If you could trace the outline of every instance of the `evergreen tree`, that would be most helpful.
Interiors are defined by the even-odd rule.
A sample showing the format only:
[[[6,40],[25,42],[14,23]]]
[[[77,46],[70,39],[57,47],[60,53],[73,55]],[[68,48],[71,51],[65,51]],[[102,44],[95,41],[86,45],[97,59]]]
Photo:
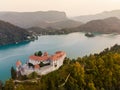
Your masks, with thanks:
[[[42,56],[42,51],[38,51],[38,56]]]
[[[12,79],[16,79],[16,71],[12,65],[11,70],[11,77]]]

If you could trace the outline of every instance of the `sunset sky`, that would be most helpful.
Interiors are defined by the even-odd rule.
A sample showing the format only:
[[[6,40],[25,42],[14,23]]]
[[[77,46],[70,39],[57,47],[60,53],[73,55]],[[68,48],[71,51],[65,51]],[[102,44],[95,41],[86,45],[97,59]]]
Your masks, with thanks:
[[[52,10],[65,11],[69,17],[82,15],[91,14],[99,13],[105,11],[116,10],[120,9],[120,0],[0,0],[0,11],[16,11],[23,12],[24,10],[24,12],[28,11],[26,12],[33,11],[45,11]]]

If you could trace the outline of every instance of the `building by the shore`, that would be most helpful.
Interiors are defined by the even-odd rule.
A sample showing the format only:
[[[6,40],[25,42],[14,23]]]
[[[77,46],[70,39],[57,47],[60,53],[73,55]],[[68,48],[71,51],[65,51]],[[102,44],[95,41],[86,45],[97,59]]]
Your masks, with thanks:
[[[22,65],[22,64],[19,59],[16,63],[16,69],[18,74],[24,75],[28,75],[33,72],[36,72],[40,75],[44,75],[48,73],[58,69],[59,67],[63,65],[63,62],[66,56],[66,53],[63,51],[58,51],[53,55],[49,55],[46,51],[42,56],[38,56],[32,55],[30,56],[28,61],[27,62],[27,63]]]

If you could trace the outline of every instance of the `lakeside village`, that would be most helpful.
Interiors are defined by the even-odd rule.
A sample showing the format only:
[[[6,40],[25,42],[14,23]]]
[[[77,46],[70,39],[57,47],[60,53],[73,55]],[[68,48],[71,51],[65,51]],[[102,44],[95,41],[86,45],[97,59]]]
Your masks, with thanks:
[[[66,56],[66,53],[63,51],[56,51],[54,55],[50,55],[46,52],[45,51],[42,55],[42,52],[38,52],[41,54],[39,55],[36,54],[36,53],[33,55],[29,56],[29,59],[26,64],[22,64],[20,60],[17,61],[16,64],[17,77],[20,75],[28,75],[32,73],[33,72],[35,72],[39,75],[44,75],[49,73],[55,70],[59,69],[59,67],[63,65],[63,62]]]

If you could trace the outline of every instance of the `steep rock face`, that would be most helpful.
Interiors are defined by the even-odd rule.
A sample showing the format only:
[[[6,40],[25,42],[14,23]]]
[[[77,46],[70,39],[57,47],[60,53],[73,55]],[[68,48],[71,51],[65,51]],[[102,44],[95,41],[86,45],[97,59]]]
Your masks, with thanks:
[[[28,40],[28,36],[31,37],[32,35],[27,31],[26,30],[19,27],[13,25],[7,22],[1,21],[0,22],[0,45],[11,44],[11,43],[20,42],[27,40]]]
[[[38,27],[45,28],[50,27],[59,29],[60,28],[67,28],[68,26],[72,27],[79,26],[81,23],[71,20],[68,19],[65,12],[55,11],[39,11],[35,12],[0,12],[0,19],[11,23],[18,26],[23,28]],[[63,23],[65,24],[60,24]]]
[[[116,17],[120,19],[120,10],[115,10],[111,11],[107,11],[93,15],[86,15],[78,16],[71,19],[78,21],[85,23],[88,22],[92,20],[103,19],[111,17]]]
[[[76,28],[74,29],[77,31],[91,32],[95,32],[106,33],[120,33],[120,19],[119,19],[115,17],[111,17],[109,18],[108,18],[100,20],[94,20],[87,23]]]

